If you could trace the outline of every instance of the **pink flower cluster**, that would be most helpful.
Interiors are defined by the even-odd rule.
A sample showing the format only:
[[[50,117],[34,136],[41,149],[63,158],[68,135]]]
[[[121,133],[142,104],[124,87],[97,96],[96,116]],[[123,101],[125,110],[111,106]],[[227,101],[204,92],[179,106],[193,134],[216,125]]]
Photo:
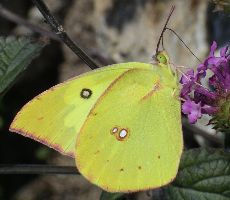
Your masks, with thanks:
[[[182,77],[180,81],[182,85],[181,96],[184,100],[182,104],[182,112],[187,115],[190,123],[195,123],[203,114],[207,114],[211,115],[217,113],[220,107],[220,103],[226,100],[230,95],[230,54],[228,50],[228,46],[221,48],[220,52],[220,56],[215,56],[214,53],[217,48],[217,43],[214,41],[211,47],[210,53],[207,59],[202,63],[198,67],[196,72],[192,69],[186,72]],[[212,76],[208,80],[209,89],[202,85],[202,81],[206,76],[208,70],[212,71]]]

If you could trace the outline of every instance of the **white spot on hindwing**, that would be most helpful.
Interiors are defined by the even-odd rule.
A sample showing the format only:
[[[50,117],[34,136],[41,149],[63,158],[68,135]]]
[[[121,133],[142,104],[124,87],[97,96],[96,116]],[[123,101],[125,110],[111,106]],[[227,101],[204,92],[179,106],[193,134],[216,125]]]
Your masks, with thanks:
[[[127,135],[127,130],[126,129],[122,129],[119,133],[120,138],[125,138]]]
[[[129,134],[129,130],[126,128],[122,128],[120,127],[116,126],[112,128],[110,132],[111,134],[115,136],[118,141],[124,141],[127,137]]]
[[[117,126],[116,128],[115,126],[112,131],[112,133],[116,133],[118,130]]]

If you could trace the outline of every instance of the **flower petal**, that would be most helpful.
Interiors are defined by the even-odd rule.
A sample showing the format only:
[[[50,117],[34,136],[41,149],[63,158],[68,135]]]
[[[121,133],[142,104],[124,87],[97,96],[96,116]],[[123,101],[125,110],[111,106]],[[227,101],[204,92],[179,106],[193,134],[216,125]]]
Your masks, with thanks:
[[[208,115],[214,114],[218,111],[218,107],[214,107],[206,105],[204,105],[203,107],[202,105],[201,112],[204,114],[210,114]]]
[[[190,100],[188,100],[184,102],[182,106],[182,111],[183,113],[188,115],[188,118],[190,123],[195,123],[200,117],[201,119],[202,114],[201,113],[201,104],[199,103],[196,104],[196,103]]]
[[[212,41],[214,42],[212,43],[209,56],[214,56],[215,50],[217,49],[217,45],[216,41]]]
[[[190,82],[194,79],[194,71],[195,70],[191,69],[189,70],[184,74],[182,76],[180,80],[180,83],[185,84],[189,83]]]
[[[203,87],[199,86],[198,85],[195,89],[194,94],[194,101],[197,102],[201,102],[203,106],[204,105],[207,104],[207,105],[211,105],[215,104],[217,98],[217,94],[215,92],[211,92],[211,91]]]
[[[221,48],[220,51],[220,55],[221,57],[225,57],[228,51],[228,46]]]

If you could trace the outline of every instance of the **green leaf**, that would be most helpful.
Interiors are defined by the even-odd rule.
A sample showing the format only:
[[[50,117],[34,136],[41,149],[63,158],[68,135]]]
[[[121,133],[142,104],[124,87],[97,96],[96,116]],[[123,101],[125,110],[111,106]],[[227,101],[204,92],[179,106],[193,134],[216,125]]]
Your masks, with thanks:
[[[17,39],[13,37],[10,37],[6,38],[0,37],[0,94],[2,94],[5,89],[9,87],[9,86],[22,71],[26,69],[26,68],[29,64],[39,53],[44,45],[44,43],[40,42],[34,42],[31,40],[27,38],[19,38]]]
[[[124,198],[124,194],[122,193],[109,193],[104,191],[101,193],[100,200],[120,200],[124,199],[123,196]]]
[[[169,186],[164,188],[163,192],[165,199],[169,200],[230,200],[230,153],[224,151],[219,149],[213,149],[210,148],[206,149],[196,149],[190,150],[184,153],[182,157],[179,171],[177,176],[174,182]]]

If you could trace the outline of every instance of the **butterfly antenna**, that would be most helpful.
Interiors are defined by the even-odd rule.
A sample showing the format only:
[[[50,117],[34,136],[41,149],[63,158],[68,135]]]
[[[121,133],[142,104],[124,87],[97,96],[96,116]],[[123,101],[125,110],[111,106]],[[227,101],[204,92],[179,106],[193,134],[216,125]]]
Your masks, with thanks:
[[[164,37],[162,37],[161,42],[162,49],[165,50],[164,45]]]
[[[188,46],[176,32],[172,29],[171,28],[165,27],[165,30],[169,30],[170,31],[174,34],[176,35],[176,36],[182,43],[190,52],[199,62],[202,62],[192,51]]]
[[[172,14],[175,9],[175,8],[174,4],[171,8],[170,12],[167,19],[165,24],[163,28],[160,36],[158,41],[155,55],[157,55],[157,54],[159,51],[160,42],[162,41],[163,35],[166,29],[167,23],[168,25],[169,19],[170,19]],[[163,42],[162,43],[163,45]]]

